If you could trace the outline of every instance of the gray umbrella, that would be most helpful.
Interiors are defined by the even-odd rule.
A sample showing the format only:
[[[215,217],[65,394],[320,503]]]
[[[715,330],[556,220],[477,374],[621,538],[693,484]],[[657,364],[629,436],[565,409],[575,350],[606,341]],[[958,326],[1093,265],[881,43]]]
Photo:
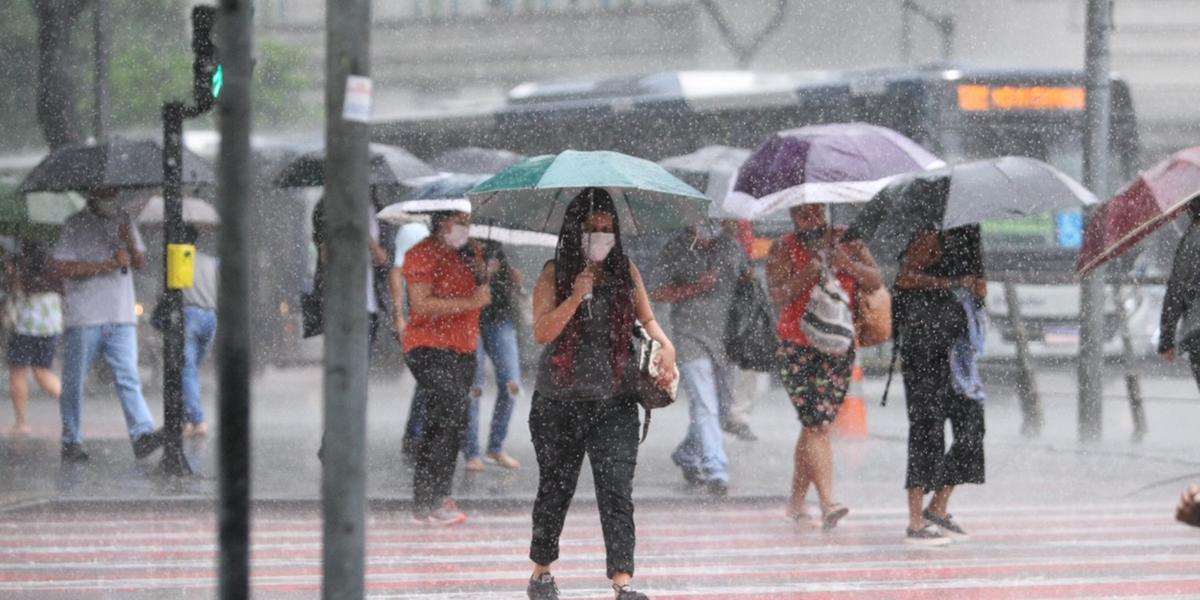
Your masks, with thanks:
[[[401,148],[389,145],[372,143],[369,147],[369,170],[368,181],[370,186],[387,186],[402,185],[409,181],[438,175],[435,170],[415,156]],[[324,173],[325,149],[306,153],[287,164],[276,180],[276,185],[280,187],[319,187],[325,184]]]
[[[81,191],[102,188],[136,188],[159,187],[163,185],[163,169],[162,146],[155,140],[127,140],[118,138],[99,145],[74,145],[60,148],[50,153],[32,170],[20,187],[23,192],[54,191]],[[216,178],[208,163],[194,154],[185,150],[183,154],[182,183],[188,185],[212,183]]]
[[[1032,158],[1008,156],[945,167],[900,178],[886,187],[869,202],[852,224],[847,235],[873,244],[888,245],[902,249],[918,232],[931,230],[945,230],[992,220],[1009,219],[1079,209],[1097,202],[1096,197],[1079,183],[1050,165]],[[893,253],[884,251],[876,256],[886,256]]]
[[[439,171],[450,173],[469,174],[484,174],[491,175],[499,172],[523,160],[524,156],[507,150],[483,148],[479,147],[462,147],[445,152],[432,160],[430,164]]]

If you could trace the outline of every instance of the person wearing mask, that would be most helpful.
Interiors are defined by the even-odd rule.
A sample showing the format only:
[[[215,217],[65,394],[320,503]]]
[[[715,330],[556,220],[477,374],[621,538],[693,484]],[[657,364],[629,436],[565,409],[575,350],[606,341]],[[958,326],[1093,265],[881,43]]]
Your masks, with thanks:
[[[219,261],[214,257],[198,249],[195,253],[194,286],[182,290],[184,327],[184,364],[182,372],[184,411],[184,436],[201,439],[208,434],[201,395],[199,371],[214,341],[217,327],[217,308],[219,269]],[[183,243],[196,245],[199,239],[199,230],[193,225],[185,225]]]
[[[976,366],[982,347],[986,321],[983,303],[986,293],[979,226],[966,226],[942,232],[930,231],[919,234],[909,244],[902,257],[894,295],[897,334],[909,424],[907,476],[909,521],[905,541],[912,545],[937,546],[968,538],[968,534],[947,510],[951,496],[957,485],[984,483],[984,394]],[[955,440],[947,452],[945,445],[945,424],[949,420]],[[927,507],[923,497],[932,494]]]
[[[10,370],[10,392],[15,417],[12,433],[18,436],[28,435],[30,431],[28,420],[29,376],[31,372],[39,387],[57,401],[61,394],[61,382],[52,370],[58,339],[63,331],[61,300],[62,283],[51,268],[49,255],[46,248],[37,242],[25,241],[15,259],[14,287],[12,304],[13,314],[13,330],[8,342],[7,357]]]
[[[394,240],[395,253],[392,268],[389,275],[389,290],[392,298],[393,314],[393,331],[399,343],[403,346],[404,334],[408,324],[408,311],[407,292],[403,275],[404,260],[408,251],[430,235],[429,227],[425,223],[415,222],[405,224],[398,228]],[[419,387],[415,385],[401,445],[401,453],[407,457],[411,457],[420,441],[423,422],[425,402]]]
[[[530,558],[535,565],[526,590],[530,600],[548,600],[560,597],[550,566],[559,558],[559,539],[585,455],[590,458],[606,552],[606,572],[618,600],[644,600],[648,597],[632,588],[635,536],[632,489],[639,439],[638,398],[624,391],[624,380],[631,368],[633,326],[639,321],[650,336],[661,344],[659,386],[669,386],[676,376],[675,349],[655,319],[640,273],[624,253],[614,201],[606,190],[588,187],[572,200],[565,211],[554,260],[546,264],[536,284],[533,299],[535,341],[546,346],[540,359],[529,423],[539,469],[539,485],[534,507]]]
[[[1194,198],[1187,205],[1190,222],[1177,248],[1167,286],[1160,318],[1158,351],[1161,357],[1168,362],[1174,362],[1180,352],[1188,354],[1191,369],[1198,386],[1200,386],[1200,311],[1194,305],[1200,293],[1200,198]],[[1178,334],[1181,320],[1183,324],[1182,336]]]
[[[810,485],[816,488],[821,508],[821,526],[827,530],[834,528],[848,512],[847,507],[835,501],[833,493],[833,458],[829,427],[836,418],[849,385],[854,360],[853,321],[844,319],[837,323],[821,321],[816,328],[808,326],[818,314],[810,313],[810,304],[818,290],[823,305],[835,306],[839,303],[844,316],[853,313],[860,297],[883,286],[880,271],[866,246],[860,241],[842,241],[842,230],[829,227],[827,205],[806,204],[791,208],[790,215],[795,229],[772,246],[767,265],[768,291],[771,300],[781,311],[778,328],[781,346],[779,352],[781,381],[797,411],[802,427],[794,452],[794,472],[787,515],[800,524],[811,523],[806,504],[806,495]],[[840,353],[830,348],[838,345],[842,342]]]
[[[414,467],[414,492],[413,515],[415,521],[435,525],[453,525],[467,520],[451,496],[453,475],[467,420],[467,398],[474,376],[481,310],[491,303],[491,288],[486,280],[482,247],[469,239],[469,214],[464,212],[439,212],[431,215],[431,235],[410,249],[405,256],[403,270],[411,311],[411,319],[405,328],[403,348],[407,364],[424,396],[426,411],[421,442],[417,449]]]
[[[465,468],[469,471],[481,471],[484,467],[484,458],[490,464],[513,470],[520,468],[520,463],[503,450],[514,403],[521,390],[520,360],[516,329],[516,294],[520,287],[521,273],[512,267],[500,244],[493,241],[483,241],[488,277],[491,283],[492,303],[483,310],[481,317],[481,338],[476,357],[476,371],[469,401],[468,423],[463,445]],[[494,367],[498,392],[491,422],[485,456],[481,458],[479,439],[480,399],[486,376],[486,362],[489,357]]]
[[[82,408],[86,375],[97,356],[102,354],[111,368],[135,457],[144,458],[162,445],[162,438],[142,393],[138,361],[134,284],[131,270],[143,268],[145,246],[137,229],[119,205],[115,188],[98,188],[88,192],[87,208],[66,219],[53,255],[56,272],[65,280],[63,386],[60,401],[62,424],[61,458],[64,463],[86,462],[89,458],[82,445]]]
[[[721,432],[720,405],[733,403],[736,371],[724,351],[725,316],[729,314],[738,280],[752,276],[745,253],[718,221],[710,220],[680,232],[667,243],[660,254],[651,279],[660,285],[649,294],[652,301],[671,304],[672,335],[677,346],[682,386],[688,395],[690,424],[685,438],[673,453],[672,460],[681,469],[685,481],[692,485],[703,485],[711,496],[724,497],[728,490],[728,463]]]

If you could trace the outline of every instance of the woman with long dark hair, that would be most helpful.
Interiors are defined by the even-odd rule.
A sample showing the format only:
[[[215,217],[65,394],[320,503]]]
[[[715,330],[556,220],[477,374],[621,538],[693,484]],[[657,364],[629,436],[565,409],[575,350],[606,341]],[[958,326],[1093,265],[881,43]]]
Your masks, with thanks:
[[[632,488],[639,438],[638,400],[624,391],[623,381],[631,374],[632,334],[636,320],[664,347],[659,359],[660,385],[667,386],[677,377],[674,347],[656,322],[640,273],[624,253],[614,203],[608,191],[588,187],[570,202],[564,217],[555,258],[545,266],[536,285],[533,300],[535,341],[546,346],[540,361],[530,416],[530,428],[539,468],[539,487],[534,509],[530,558],[535,564],[526,593],[531,600],[556,600],[559,594],[549,566],[559,557],[559,539],[585,454],[590,458],[607,557],[607,573],[618,600],[644,600],[647,596],[629,587],[634,570],[635,530],[633,516]]]
[[[12,432],[17,435],[28,435],[27,408],[29,393],[28,378],[30,371],[41,389],[57,400],[61,393],[61,382],[51,369],[59,337],[63,331],[62,300],[62,283],[49,264],[49,254],[46,247],[35,242],[26,241],[22,245],[21,252],[15,259],[14,287],[12,303],[13,313],[13,332],[9,339],[7,357],[10,370],[10,394],[14,409],[15,419]]]

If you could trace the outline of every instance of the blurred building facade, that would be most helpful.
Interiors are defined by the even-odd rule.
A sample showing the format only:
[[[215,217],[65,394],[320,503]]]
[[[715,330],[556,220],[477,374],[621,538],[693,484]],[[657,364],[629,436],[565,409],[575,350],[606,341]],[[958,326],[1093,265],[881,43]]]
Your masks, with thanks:
[[[949,41],[949,61],[979,66],[1082,68],[1086,2],[1078,0],[716,0],[709,2],[685,0],[381,0],[374,2],[371,68],[376,87],[376,114],[383,117],[440,110],[465,105],[503,101],[504,93],[522,81],[596,77],[684,69],[724,69],[741,67],[732,46],[746,46],[765,26],[778,24],[745,67],[765,71],[828,70],[929,63],[941,60],[947,40],[934,19],[944,18],[954,26]],[[1194,68],[1200,53],[1200,3],[1193,0],[1127,0],[1116,3],[1113,67],[1130,82],[1141,125],[1143,156],[1149,162],[1200,139],[1200,69]],[[259,0],[259,33],[311,51],[314,74],[323,69],[324,0]],[[322,82],[315,76],[308,101],[321,103]],[[782,19],[777,17],[779,2],[785,2]]]

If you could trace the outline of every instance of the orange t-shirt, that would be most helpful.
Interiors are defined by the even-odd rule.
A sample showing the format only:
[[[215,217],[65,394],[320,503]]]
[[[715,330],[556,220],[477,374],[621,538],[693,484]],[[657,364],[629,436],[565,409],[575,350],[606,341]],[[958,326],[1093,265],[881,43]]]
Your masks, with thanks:
[[[803,346],[809,346],[807,338],[804,334],[801,326],[812,292],[811,288],[796,297],[791,303],[783,309],[779,323],[778,330],[781,339]],[[788,254],[793,270],[798,270],[807,266],[817,256],[797,240],[794,235],[789,234],[780,241]],[[857,298],[856,281],[850,276],[838,271],[835,275],[850,298],[852,311],[856,306]]]
[[[459,252],[446,246],[431,236],[417,244],[406,253],[402,272],[408,285],[419,284],[430,284],[435,298],[467,298],[473,295],[477,286],[475,274]],[[413,313],[404,335],[404,351],[408,352],[416,348],[437,348],[462,353],[474,353],[477,347],[481,309],[474,309],[457,313],[434,316]],[[481,254],[477,244],[470,242],[477,255]]]

